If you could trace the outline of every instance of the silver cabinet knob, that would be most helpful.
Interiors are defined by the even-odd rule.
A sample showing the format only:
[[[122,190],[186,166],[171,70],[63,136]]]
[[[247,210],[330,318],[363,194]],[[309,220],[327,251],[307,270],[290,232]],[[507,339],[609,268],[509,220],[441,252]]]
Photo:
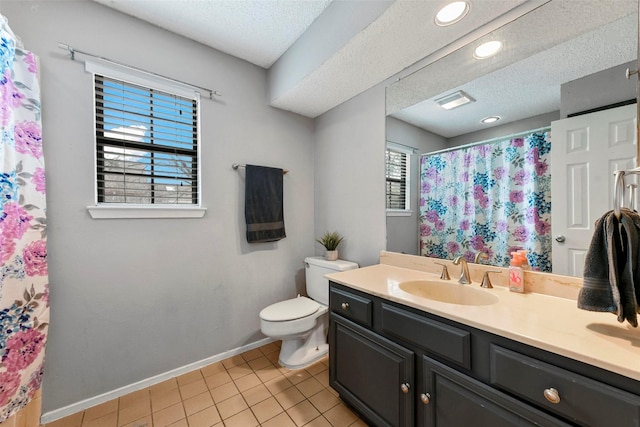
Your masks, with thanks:
[[[429,393],[424,393],[420,395],[420,400],[421,398],[422,403],[426,405],[430,403],[430,401],[431,397]]]
[[[343,302],[341,305],[341,306],[343,310],[347,310],[349,308],[349,304],[347,302]]]
[[[543,393],[545,398],[551,403],[553,404],[557,404],[560,402],[560,398],[559,393],[555,388],[546,388]]]
[[[400,388],[403,393],[406,394],[410,391],[410,384],[408,383],[403,383]]]
[[[555,237],[555,240],[559,243],[564,243],[566,241],[566,237],[563,235],[559,235]]]

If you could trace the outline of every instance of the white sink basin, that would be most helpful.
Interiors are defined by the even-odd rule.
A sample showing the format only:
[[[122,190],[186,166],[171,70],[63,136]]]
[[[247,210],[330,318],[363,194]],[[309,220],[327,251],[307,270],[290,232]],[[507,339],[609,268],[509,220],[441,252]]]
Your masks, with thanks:
[[[498,302],[498,297],[490,292],[471,287],[479,285],[462,285],[455,283],[450,283],[428,280],[417,280],[415,281],[407,281],[399,283],[399,288],[403,291],[415,296],[422,298],[434,300],[451,304],[480,306],[485,305],[491,305]]]

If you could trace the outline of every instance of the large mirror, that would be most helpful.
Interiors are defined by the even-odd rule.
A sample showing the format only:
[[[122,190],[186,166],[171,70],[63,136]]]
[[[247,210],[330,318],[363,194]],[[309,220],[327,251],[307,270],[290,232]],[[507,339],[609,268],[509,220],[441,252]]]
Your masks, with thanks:
[[[625,69],[637,70],[638,22],[638,0],[609,1],[604,9],[600,0],[578,1],[552,0],[498,29],[486,34],[445,56],[402,78],[387,88],[387,147],[409,154],[409,212],[387,211],[387,250],[420,255],[420,160],[421,154],[502,138],[537,129],[549,128],[552,122],[618,104],[622,105],[635,102],[637,78],[625,78]],[[460,90],[471,96],[475,102],[450,110],[441,109],[436,100]],[[474,48],[489,40],[501,40],[504,46],[494,57],[480,60],[474,58]],[[495,115],[501,119],[493,124],[483,124],[480,119]],[[610,165],[591,164],[591,170],[610,169]],[[602,173],[608,189],[614,177]],[[561,224],[555,219],[560,214],[552,208],[551,222]],[[580,275],[575,271],[569,273],[564,270],[553,273]],[[591,199],[610,197],[599,194]],[[588,217],[585,221],[593,222],[596,218]],[[554,240],[553,251],[559,243]],[[635,135],[635,125],[630,131]]]

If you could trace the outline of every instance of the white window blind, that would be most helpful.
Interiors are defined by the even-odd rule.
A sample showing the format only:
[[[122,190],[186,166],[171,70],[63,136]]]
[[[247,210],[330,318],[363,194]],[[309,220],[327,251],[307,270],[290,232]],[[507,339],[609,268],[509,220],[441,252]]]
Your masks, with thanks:
[[[410,154],[404,150],[397,150],[387,146],[386,153],[386,208],[389,210],[407,210],[410,208],[409,203],[409,162]]]
[[[99,204],[170,205],[199,205],[198,167],[198,99],[183,96],[101,75],[95,73],[96,149],[96,176],[97,200]]]

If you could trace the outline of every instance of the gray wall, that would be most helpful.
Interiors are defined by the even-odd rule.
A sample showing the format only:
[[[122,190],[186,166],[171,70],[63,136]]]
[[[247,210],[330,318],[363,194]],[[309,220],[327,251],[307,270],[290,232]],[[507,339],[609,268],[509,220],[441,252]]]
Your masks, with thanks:
[[[386,137],[388,141],[416,148],[416,152],[411,158],[411,206],[412,214],[408,216],[386,216],[387,235],[386,249],[390,251],[419,255],[419,240],[418,236],[419,224],[420,176],[420,160],[421,154],[447,148],[446,138],[432,133],[387,115],[386,120]]]
[[[43,409],[45,413],[261,339],[258,314],[265,305],[294,295],[303,282],[303,256],[314,254],[314,199],[313,120],[267,107],[267,71],[88,1],[2,1],[0,10],[26,47],[40,56],[45,158],[47,180],[51,321],[43,389]],[[146,220],[91,220],[85,207],[93,203],[93,153],[92,80],[80,62],[71,62],[57,46],[57,42],[182,80],[213,88],[225,94],[218,102],[202,101],[202,151],[203,205],[208,209],[204,219]],[[248,245],[244,238],[243,207],[243,172],[230,169],[233,162],[262,164],[290,169],[284,180],[286,239],[272,244]],[[356,248],[364,229],[354,233],[347,211],[353,207],[346,199],[331,200],[331,208],[340,209],[340,220],[323,214],[321,224],[338,228],[349,237],[349,253],[359,260],[370,260],[369,252],[362,254]],[[350,177],[358,146],[349,147],[349,166],[336,175],[321,172],[319,176],[341,184]],[[384,103],[382,99],[377,127],[383,131],[378,145],[383,144]],[[380,160],[372,166],[381,182]],[[357,144],[372,143],[366,134]],[[354,184],[351,190],[360,194],[364,189]],[[384,248],[377,238],[375,251]],[[375,224],[381,234],[385,224]]]
[[[347,237],[338,249],[340,258],[357,262],[362,266],[378,264],[380,251],[385,249],[385,187],[384,180],[385,114],[385,89],[383,85],[378,85],[327,112],[316,119],[315,167],[315,235],[319,236],[325,232],[335,230]],[[316,243],[316,253],[321,255],[323,247]]]
[[[561,99],[560,118],[566,118],[568,115],[625,101],[636,98],[636,92],[637,76],[633,76],[629,79],[624,78],[626,69],[636,70],[639,66],[634,62],[630,62],[599,72],[584,77],[561,85]]]

